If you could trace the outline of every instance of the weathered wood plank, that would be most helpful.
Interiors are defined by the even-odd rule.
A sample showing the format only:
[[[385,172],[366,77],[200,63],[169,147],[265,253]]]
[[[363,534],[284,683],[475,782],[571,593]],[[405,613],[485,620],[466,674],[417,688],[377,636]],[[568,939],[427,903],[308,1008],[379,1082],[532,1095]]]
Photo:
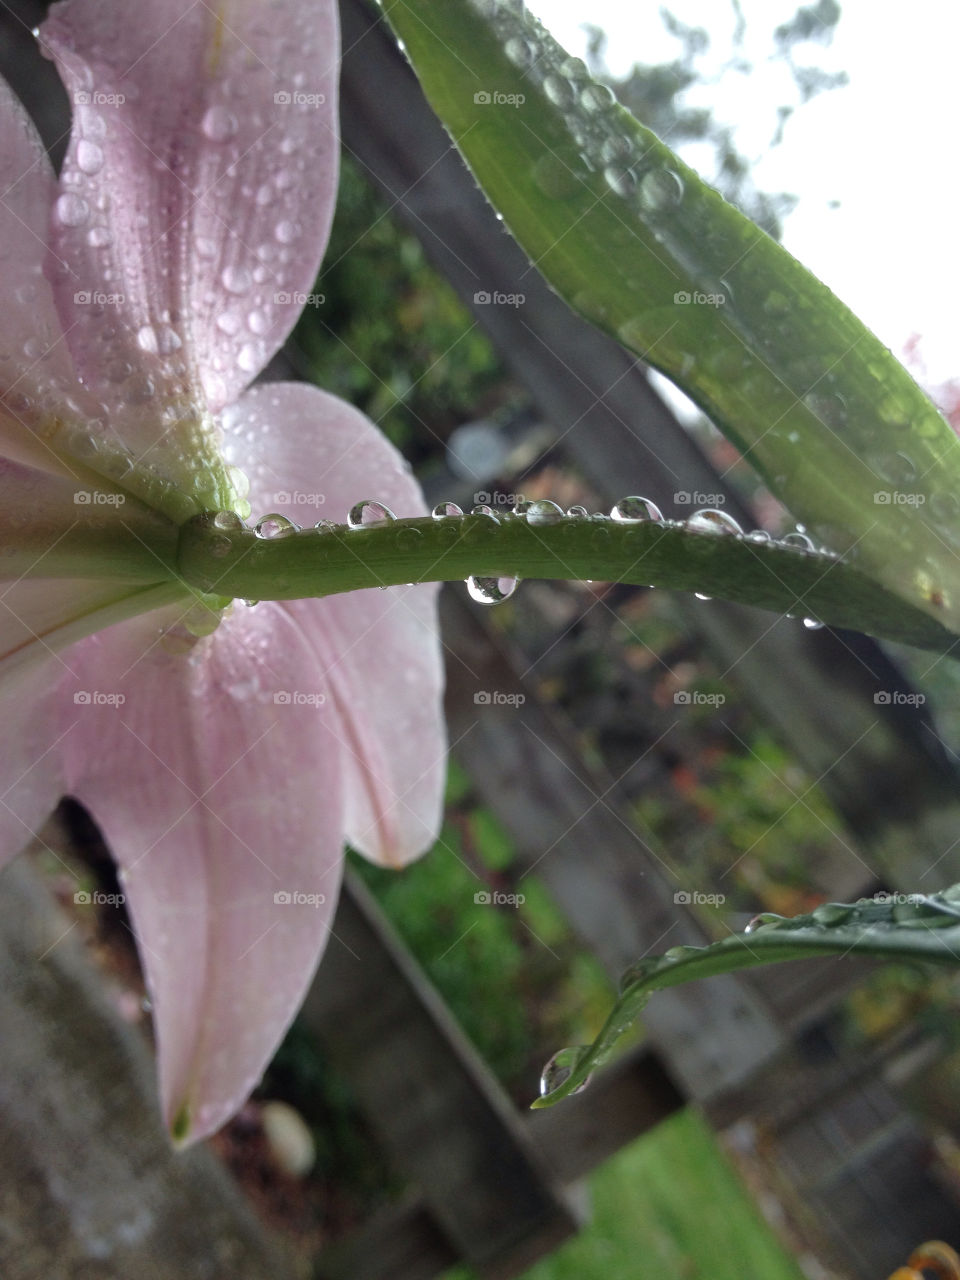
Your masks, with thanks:
[[[166,1140],[159,1115],[151,1056],[142,1036],[122,1021],[64,914],[54,905],[44,885],[22,858],[0,873],[0,1272],[5,1280],[216,1280],[283,1280],[300,1274],[277,1242],[267,1235],[216,1160],[203,1148],[176,1155]]]
[[[395,1166],[415,1184],[439,1227],[462,1259],[486,1277],[512,1276],[519,1265],[548,1252],[577,1229],[579,1221],[503,1093],[360,882],[349,874],[334,923],[332,940],[300,1016],[303,1023],[316,1032],[343,1073]],[[369,1279],[386,1274],[372,1259]]]

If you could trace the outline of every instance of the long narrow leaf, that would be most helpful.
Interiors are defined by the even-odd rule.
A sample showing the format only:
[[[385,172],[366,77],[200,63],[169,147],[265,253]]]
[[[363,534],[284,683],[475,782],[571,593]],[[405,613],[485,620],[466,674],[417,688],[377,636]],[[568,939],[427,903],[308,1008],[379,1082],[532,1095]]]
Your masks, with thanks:
[[[705,183],[624,109],[519,6],[500,0],[384,0],[383,8],[401,38],[427,95],[490,199],[537,268],[569,303],[673,379],[740,448],[773,490],[816,537],[900,594],[946,622],[960,615],[960,442],[929,400],[877,338],[805,268]],[[502,286],[522,292],[522,279]]]

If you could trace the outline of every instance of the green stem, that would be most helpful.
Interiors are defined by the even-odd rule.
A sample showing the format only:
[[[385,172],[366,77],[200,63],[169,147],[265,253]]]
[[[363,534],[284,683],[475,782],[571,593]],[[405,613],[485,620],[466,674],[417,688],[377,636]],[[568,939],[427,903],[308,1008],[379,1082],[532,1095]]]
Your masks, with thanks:
[[[937,621],[849,565],[828,555],[772,544],[757,543],[733,535],[695,532],[673,522],[620,523],[609,519],[565,517],[551,524],[533,524],[517,516],[404,519],[358,529],[339,526],[266,539],[245,528],[223,529],[207,514],[182,525],[178,565],[183,580],[200,591],[253,599],[292,599],[324,596],[352,590],[416,582],[463,580],[472,575],[615,581],[698,592],[782,613],[814,618],[832,626],[854,629],[945,653],[958,639]]]

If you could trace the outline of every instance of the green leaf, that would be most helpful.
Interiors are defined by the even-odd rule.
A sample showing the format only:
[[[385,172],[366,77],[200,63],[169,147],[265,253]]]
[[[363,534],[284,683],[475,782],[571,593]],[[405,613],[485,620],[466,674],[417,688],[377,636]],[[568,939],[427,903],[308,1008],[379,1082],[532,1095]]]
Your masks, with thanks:
[[[361,529],[342,526],[296,531],[294,525],[280,538],[260,538],[230,513],[198,517],[181,526],[177,564],[183,580],[198,591],[248,599],[298,599],[378,586],[430,581],[462,581],[471,576],[519,578],[600,579],[691,591],[816,620],[837,627],[852,628],[946,654],[957,646],[957,636],[923,611],[902,600],[856,568],[825,554],[790,544],[753,541],[751,535],[698,530],[673,522],[649,519],[626,522],[600,517],[561,517],[559,508],[546,524],[510,514],[395,520]]]
[[[955,622],[960,612],[957,555],[960,545],[960,441],[910,376],[871,332],[808,271],[704,182],[623,108],[524,11],[500,0],[384,0],[383,8],[401,38],[429,99],[490,199],[540,272],[570,304],[674,380],[734,442],[774,491],[817,538],[932,615]],[[521,293],[523,281],[490,283]]]
[[[858,954],[960,966],[960,884],[933,895],[888,894],[850,904],[826,903],[807,915],[788,918],[767,914],[758,917],[750,930],[702,947],[678,946],[657,957],[642,959],[622,977],[619,999],[593,1044],[560,1050],[545,1071],[547,1089],[532,1107],[546,1107],[584,1088],[592,1071],[608,1058],[621,1034],[633,1023],[655,991],[685,982],[760,965],[814,956]]]

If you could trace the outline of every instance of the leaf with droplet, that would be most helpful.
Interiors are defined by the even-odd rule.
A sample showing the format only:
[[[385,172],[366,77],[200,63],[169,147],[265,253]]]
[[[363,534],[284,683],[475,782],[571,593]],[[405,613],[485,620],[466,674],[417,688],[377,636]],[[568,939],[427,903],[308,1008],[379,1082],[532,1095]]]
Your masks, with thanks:
[[[856,954],[960,966],[960,884],[931,895],[886,894],[852,903],[825,903],[809,914],[789,918],[766,913],[756,918],[747,931],[704,946],[677,946],[660,956],[643,958],[623,975],[616,1004],[594,1042],[577,1050],[565,1050],[564,1069],[556,1084],[531,1105],[536,1108],[550,1105],[580,1090],[594,1070],[609,1058],[618,1040],[640,1014],[654,992],[692,980],[771,963],[815,956]]]
[[[494,0],[384,0],[383,8],[401,39],[432,105],[452,135],[485,192],[538,270],[569,303],[675,381],[733,441],[773,490],[816,537],[902,597],[956,628],[960,613],[957,567],[960,544],[960,440],[895,358],[828,288],[709,186],[625,110],[520,7]]]

